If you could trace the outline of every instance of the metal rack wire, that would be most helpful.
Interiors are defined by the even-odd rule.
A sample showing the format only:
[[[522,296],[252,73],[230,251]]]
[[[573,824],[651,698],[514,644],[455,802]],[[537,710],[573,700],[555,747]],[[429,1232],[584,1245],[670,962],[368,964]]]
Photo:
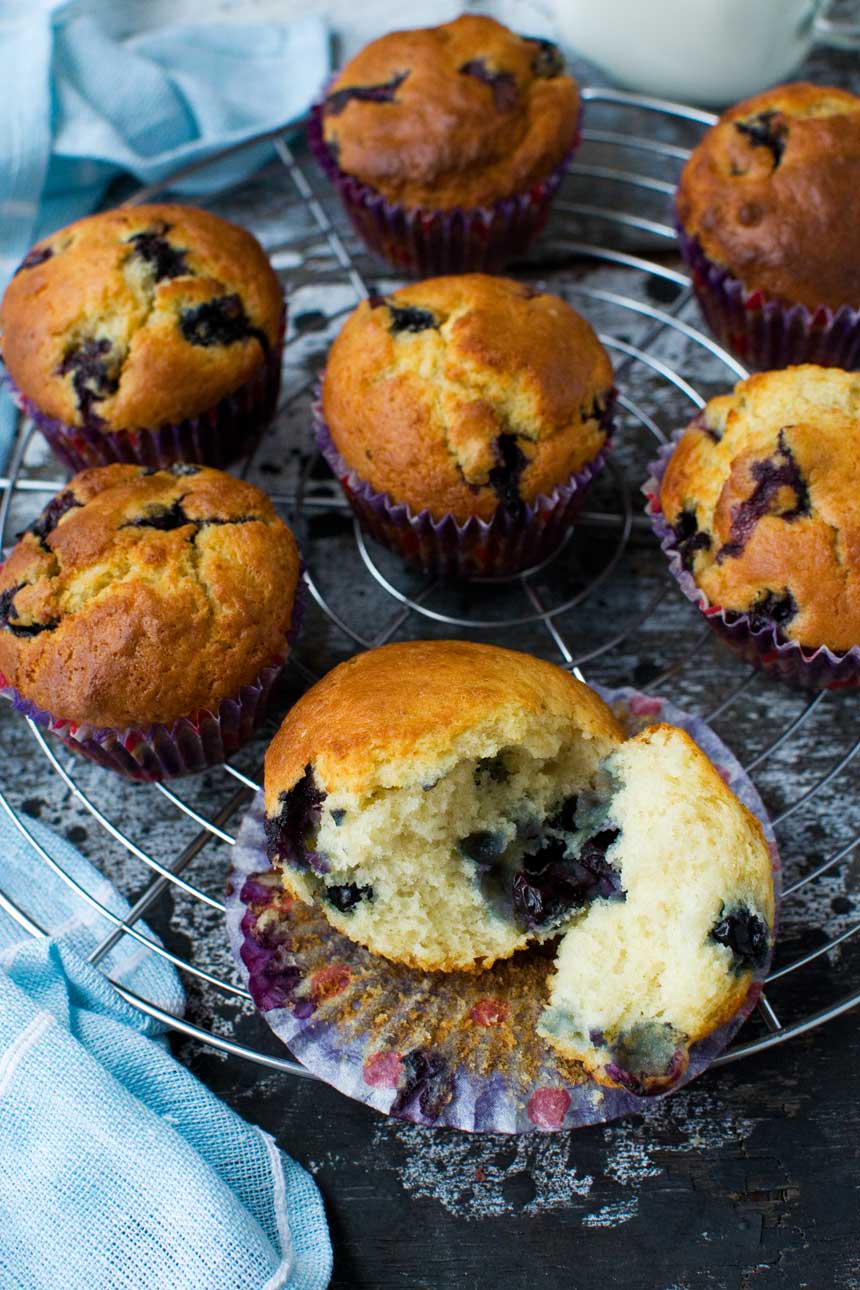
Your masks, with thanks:
[[[407,573],[353,528],[355,567],[376,608],[370,628],[356,617],[345,575],[337,576],[311,531],[328,520],[348,530],[346,503],[311,451],[299,457],[287,491],[269,490],[303,540],[309,590],[319,616],[318,629],[359,651],[408,633],[439,632],[501,638],[522,630],[577,676],[637,650],[636,642],[676,594],[633,498],[644,474],[640,465],[667,436],[656,409],[665,408],[669,424],[680,424],[714,392],[746,374],[736,361],[699,330],[692,311],[690,280],[670,262],[674,234],[668,214],[678,170],[696,136],[713,118],[698,110],[595,87],[584,91],[589,111],[583,147],[564,182],[548,232],[537,252],[551,257],[518,266],[565,295],[588,315],[609,321],[599,332],[616,365],[625,437],[640,444],[636,465],[614,453],[604,486],[573,540],[574,556],[582,550],[580,531],[600,538],[600,564],[571,585],[558,573],[568,568],[568,545],[543,565],[501,585],[474,585],[468,594]],[[58,864],[38,842],[8,784],[0,788],[0,805],[31,845],[35,854],[113,927],[90,956],[99,965],[123,936],[171,963],[195,986],[250,1010],[249,994],[226,972],[216,971],[205,938],[194,958],[158,942],[140,926],[165,894],[198,902],[218,918],[224,909],[220,896],[189,876],[204,847],[233,845],[234,819],[259,783],[259,771],[231,763],[213,775],[203,803],[192,802],[184,784],[134,786],[135,794],[147,795],[147,811],[187,825],[189,841],[161,860],[95,799],[118,791],[108,772],[83,765],[50,741],[29,721],[34,753],[107,834],[111,844],[150,876],[125,918],[112,913]],[[306,365],[309,336],[329,334],[351,308],[386,276],[368,260],[306,158],[277,136],[277,171],[220,200],[225,213],[250,223],[260,191],[278,187],[277,211],[262,235],[301,312],[293,306],[286,353],[285,386],[277,423],[283,444],[294,447],[313,390],[314,374]],[[822,932],[819,943],[773,970],[760,1005],[760,1033],[734,1045],[722,1063],[762,1050],[816,1027],[860,1004],[860,992],[839,993],[828,1005],[784,1022],[771,1002],[771,986],[796,980],[803,969],[841,949],[860,928],[860,922]],[[62,482],[37,449],[32,425],[22,420],[8,475],[0,480],[0,546],[8,545],[18,513],[26,520]],[[625,623],[580,648],[571,638],[598,617],[589,608],[613,583],[622,562],[639,550],[657,573]],[[789,704],[790,717],[745,764],[760,775],[787,756],[831,696],[789,697],[777,687],[766,688],[761,703],[770,721]],[[311,1077],[289,1056],[167,1013],[115,981],[122,998],[179,1033],[281,1072]],[[803,777],[791,785],[793,800],[772,815],[785,850],[787,825],[843,781],[860,749],[858,737],[807,784]],[[640,688],[686,685],[709,635],[689,607],[676,605],[684,646],[668,665],[657,669]],[[832,877],[860,842],[860,814],[852,836],[807,872],[805,855],[790,858],[784,896],[787,903]],[[723,653],[718,661],[725,679],[720,701],[701,710],[708,721],[724,720],[761,679]],[[291,662],[297,684],[312,684],[316,674],[301,640]],[[36,937],[45,932],[1,890],[0,907]],[[267,473],[262,448],[242,466],[242,474]],[[159,197],[179,176],[134,195],[135,202]],[[704,383],[677,370],[685,365],[707,375]],[[657,304],[645,299],[645,283],[657,288]],[[803,990],[787,991],[788,1008]]]

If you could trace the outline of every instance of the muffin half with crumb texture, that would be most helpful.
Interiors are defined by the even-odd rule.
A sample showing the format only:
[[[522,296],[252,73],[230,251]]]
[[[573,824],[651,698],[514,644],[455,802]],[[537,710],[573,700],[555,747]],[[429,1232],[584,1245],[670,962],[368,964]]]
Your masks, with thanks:
[[[611,361],[589,324],[561,298],[508,279],[476,274],[431,279],[361,303],[344,325],[328,356],[317,428],[320,446],[368,533],[413,562],[453,576],[508,574],[551,555],[569,531],[587,488],[602,463],[610,427],[614,393]]]
[[[249,451],[274,410],[279,385],[283,326],[283,294],[262,247],[249,232],[201,209],[161,203],[123,208],[86,217],[38,243],[24,259],[7,289],[0,310],[2,356],[8,382],[23,409],[32,415],[59,457],[73,469],[120,460],[155,466],[191,460],[221,466]]]
[[[584,1064],[598,1082],[649,1092],[674,1084],[687,1066],[689,1046],[735,1014],[769,955],[773,922],[771,860],[760,826],[684,732],[663,725],[627,741],[610,709],[593,691],[556,666],[509,650],[463,642],[411,642],[369,651],[334,669],[293,707],[268,751],[264,776],[268,856],[290,894],[320,907],[337,930],[382,956],[428,971],[479,970],[530,945],[562,937],[541,1030],[550,1044]]]
[[[809,688],[860,683],[860,451],[860,375],[837,369],[807,365],[757,375],[740,382],[732,393],[712,399],[681,436],[666,465],[652,509],[665,551],[688,594],[695,595],[711,626],[747,659],[786,681]]]
[[[748,994],[753,972],[763,970],[769,958],[774,909],[770,855],[759,823],[732,794],[715,768],[685,732],[662,724],[626,741],[602,764],[606,777],[604,830],[614,838],[604,857],[617,875],[618,900],[594,900],[585,912],[570,919],[558,949],[539,1032],[564,1056],[579,1061],[598,1083],[644,1095],[672,1086],[686,1070],[691,1045],[709,1035],[738,1011]]]
[[[266,753],[265,796],[270,859],[282,871],[285,887],[307,902],[321,901],[333,926],[377,953],[419,968],[446,970],[480,968],[509,955],[536,937],[551,934],[589,891],[611,882],[594,841],[593,864],[578,871],[545,873],[551,852],[563,856],[566,839],[591,828],[585,811],[577,820],[572,794],[591,789],[601,760],[621,742],[621,730],[609,710],[593,692],[556,666],[512,651],[464,642],[410,642],[365,652],[334,669],[293,707]]]
[[[265,493],[215,469],[184,464],[157,470],[117,464],[79,473],[24,532],[0,570],[0,686],[17,707],[63,738],[69,746],[134,779],[160,779],[216,764],[248,738],[263,716],[271,685],[284,663],[297,622],[296,603],[300,571],[296,542]]]

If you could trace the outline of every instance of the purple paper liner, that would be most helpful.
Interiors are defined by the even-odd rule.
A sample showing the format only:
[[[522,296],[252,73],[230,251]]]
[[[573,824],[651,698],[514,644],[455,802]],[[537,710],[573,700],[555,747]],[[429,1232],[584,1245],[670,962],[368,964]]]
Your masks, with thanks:
[[[790,305],[759,290],[750,290],[726,268],[710,259],[697,240],[676,224],[681,254],[692,275],[693,288],[703,314],[716,339],[750,369],[773,370],[796,364],[811,363],[853,370],[860,368],[860,309],[845,305],[834,311],[824,306],[812,310],[801,304]]]
[[[566,1130],[638,1112],[655,1099],[597,1085],[586,1076],[580,1065],[560,1057],[536,1032],[552,961],[552,946],[533,947],[479,974],[419,972],[374,955],[334,930],[321,912],[286,896],[266,858],[263,797],[258,792],[240,827],[227,889],[226,915],[229,938],[244,983],[269,1026],[307,1069],[348,1096],[380,1111],[425,1126],[450,1126],[464,1131],[509,1133]],[[707,725],[665,701],[627,688],[612,690],[594,686],[631,732],[664,720],[685,729],[712,760],[731,789],[761,822],[770,850],[777,903],[780,883],[780,861],[773,830],[754,786],[738,762]],[[692,1048],[689,1065],[674,1089],[702,1073],[731,1040],[758,1000],[770,963],[755,973],[746,1000],[732,1019]]]
[[[275,413],[280,388],[283,341],[286,319],[285,311],[277,342],[266,355],[254,375],[238,389],[208,410],[175,423],[167,423],[156,429],[142,428],[104,432],[92,426],[72,425],[45,413],[19,389],[7,370],[0,371],[0,376],[19,409],[32,419],[59,460],[73,472],[117,462],[152,467],[163,467],[180,461],[222,468],[252,451],[264,429]]]
[[[475,516],[461,523],[450,514],[436,520],[428,509],[415,513],[407,503],[398,503],[388,494],[378,492],[344,460],[334,443],[317,398],[312,409],[317,444],[365,532],[421,570],[452,578],[507,576],[545,561],[559,548],[583,504],[588,489],[605,464],[610,439],[590,462],[547,495],[541,495],[514,514],[500,508],[489,522]],[[607,435],[611,435],[614,391],[602,420]]]
[[[845,652],[834,652],[826,646],[811,649],[784,638],[774,623],[754,629],[747,613],[734,611],[712,604],[691,573],[684,568],[675,535],[663,516],[660,498],[660,490],[668,463],[686,428],[676,432],[670,441],[660,447],[658,457],[649,467],[649,477],[641,488],[647,500],[646,508],[653,530],[668,561],[670,570],[685,596],[701,610],[712,630],[746,662],[761,669],[770,676],[796,688],[815,691],[857,687],[860,683],[860,644]]]
[[[481,208],[440,210],[391,203],[377,190],[341,170],[323,136],[323,101],[312,106],[307,130],[309,146],[321,168],[335,188],[355,232],[367,246],[401,274],[422,277],[469,272],[495,272],[524,251],[546,223],[552,200],[581,139],[582,104],[573,143],[562,160],[548,175],[525,192]]]
[[[58,738],[73,751],[128,779],[139,782],[159,782],[196,773],[221,764],[252,737],[265,718],[273,688],[284,668],[289,651],[298,635],[306,606],[307,594],[300,567],[285,655],[276,657],[234,696],[223,699],[215,710],[204,709],[182,717],[169,725],[159,723],[121,730],[68,721],[54,716],[23,696],[0,671],[0,696],[9,700],[15,709]]]

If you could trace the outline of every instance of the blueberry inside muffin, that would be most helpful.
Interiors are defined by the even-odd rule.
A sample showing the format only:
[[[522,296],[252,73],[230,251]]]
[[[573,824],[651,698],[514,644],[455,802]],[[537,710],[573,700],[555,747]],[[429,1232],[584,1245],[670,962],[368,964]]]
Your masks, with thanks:
[[[343,171],[383,194],[391,202],[440,210],[485,206],[528,189],[554,171],[574,144],[579,114],[579,93],[556,47],[549,41],[517,35],[498,22],[483,16],[467,15],[438,27],[390,33],[367,46],[344,67],[329,89],[322,106],[324,143]]]
[[[255,377],[279,342],[283,304],[279,283],[258,241],[249,233],[206,211],[165,204],[120,209],[90,216],[52,235],[28,254],[7,289],[0,311],[3,362],[18,389],[42,412],[64,424],[101,432],[155,428],[206,412]]]
[[[752,631],[772,630],[779,641],[793,641],[812,650],[824,644],[838,653],[860,643],[860,567],[853,555],[860,533],[857,499],[860,479],[860,377],[841,370],[805,365],[776,372],[762,373],[740,383],[732,394],[712,400],[686,431],[670,459],[661,485],[660,500],[665,520],[672,527],[682,562],[713,606],[748,617]]]
[[[77,474],[22,534],[0,571],[0,671],[22,696],[61,721],[120,730],[167,722],[210,709],[255,680],[262,668],[286,656],[299,574],[298,552],[292,535],[263,492],[220,471],[186,464],[158,470],[116,464]]]
[[[450,514],[462,522],[474,514],[488,521],[500,509],[515,515],[541,495],[548,495],[597,456],[606,441],[613,394],[611,361],[587,322],[560,298],[503,278],[474,274],[431,279],[362,303],[345,324],[330,353],[323,385],[323,414],[336,448],[349,465],[377,491],[437,518]]]

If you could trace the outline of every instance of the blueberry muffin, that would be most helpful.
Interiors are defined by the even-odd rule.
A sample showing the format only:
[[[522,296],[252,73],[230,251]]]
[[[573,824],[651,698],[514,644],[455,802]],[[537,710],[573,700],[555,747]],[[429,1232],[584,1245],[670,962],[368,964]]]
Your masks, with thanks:
[[[295,619],[300,560],[292,534],[261,490],[211,468],[182,465],[156,470],[116,464],[77,475],[22,535],[0,570],[0,683],[17,705],[66,739],[69,745],[135,778],[161,778],[217,762],[249,735],[263,714],[269,687],[284,661]]]
[[[613,399],[613,375],[610,359],[588,323],[560,298],[507,279],[475,274],[432,279],[362,302],[347,321],[330,351],[322,389],[319,442],[362,522],[374,536],[425,567],[456,574],[504,574],[545,557],[560,543],[603,456]]]
[[[489,17],[465,15],[438,27],[389,33],[366,47],[333,79],[312,120],[311,141],[327,173],[335,181],[360,236],[399,267],[422,273],[498,267],[521,250],[546,219],[549,202],[578,136],[581,97],[555,45],[545,40],[519,36]]]
[[[825,647],[832,659],[860,644],[860,477],[860,375],[807,365],[757,375],[738,384],[732,394],[713,399],[680,438],[660,482],[658,524],[664,525],[664,547],[681,570],[690,576],[711,623],[746,647],[745,656],[798,683],[834,680],[831,670],[809,672],[804,661]]]
[[[8,378],[24,409],[31,413],[59,456],[74,469],[121,460],[157,465],[192,459],[219,466],[249,450],[274,408],[279,380],[284,306],[280,285],[259,243],[250,233],[205,211],[176,205],[143,205],[88,216],[42,241],[25,258],[7,289],[0,310],[2,356]]]
[[[645,1096],[675,1084],[688,1065],[690,1046],[730,1020],[747,998],[754,972],[761,976],[769,957],[774,913],[770,856],[759,823],[733,795],[715,768],[684,731],[660,724],[625,742],[602,765],[609,782],[602,830],[613,839],[604,856],[616,876],[617,899],[594,900],[583,916],[571,918],[558,950],[539,1033],[564,1056],[579,1061],[597,1082]]]
[[[693,272],[695,287],[706,318],[719,339],[751,367],[768,368],[809,361],[854,368],[860,365],[860,245],[855,196],[860,177],[860,97],[839,89],[800,83],[771,89],[728,110],[697,147],[683,171],[677,195],[677,215],[683,252]]]
[[[432,971],[479,970],[523,948],[561,936],[539,1033],[557,1050],[583,1064],[596,1081],[646,1094],[677,1082],[687,1065],[690,1046],[735,1014],[769,958],[774,911],[770,855],[760,827],[686,733],[669,726],[654,727],[628,741],[604,701],[564,670],[520,653],[466,642],[410,642],[366,652],[330,672],[290,712],[266,754],[265,803],[268,856],[290,895],[320,908],[336,930],[388,959]]]
[[[270,862],[282,872],[285,888],[307,903],[321,901],[329,920],[341,932],[387,958],[424,969],[449,970],[482,968],[552,931],[591,893],[612,887],[613,878],[602,859],[603,839],[592,837],[588,860],[562,873],[563,842],[579,827],[590,837],[587,819],[574,820],[576,791],[592,791],[601,760],[621,742],[621,730],[610,711],[592,691],[556,666],[513,651],[465,642],[399,643],[361,654],[335,668],[296,703],[267,751],[265,771],[266,829]]]

